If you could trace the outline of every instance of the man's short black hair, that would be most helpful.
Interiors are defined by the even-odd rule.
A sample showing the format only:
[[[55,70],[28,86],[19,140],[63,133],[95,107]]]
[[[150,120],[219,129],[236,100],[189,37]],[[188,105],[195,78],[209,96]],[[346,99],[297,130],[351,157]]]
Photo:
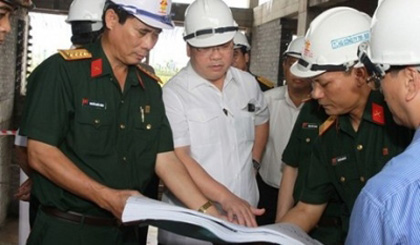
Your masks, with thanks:
[[[104,27],[106,27],[105,14],[109,9],[112,9],[117,15],[119,19],[119,23],[122,24],[124,24],[128,18],[133,18],[134,16],[128,13],[128,12],[118,5],[110,1],[107,1],[105,6],[105,10],[102,17],[102,20],[104,24]]]

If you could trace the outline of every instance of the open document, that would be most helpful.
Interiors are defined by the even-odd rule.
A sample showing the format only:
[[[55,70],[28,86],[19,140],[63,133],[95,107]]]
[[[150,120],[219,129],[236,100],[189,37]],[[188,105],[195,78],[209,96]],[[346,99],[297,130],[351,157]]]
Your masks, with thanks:
[[[122,222],[127,223],[144,222],[175,233],[204,240],[215,242],[244,243],[249,242],[267,242],[275,244],[297,245],[308,244],[313,244],[317,245],[322,244],[317,241],[309,237],[306,233],[296,226],[289,224],[273,224],[252,228],[234,224],[196,211],[140,196],[133,196],[128,199],[122,215]]]

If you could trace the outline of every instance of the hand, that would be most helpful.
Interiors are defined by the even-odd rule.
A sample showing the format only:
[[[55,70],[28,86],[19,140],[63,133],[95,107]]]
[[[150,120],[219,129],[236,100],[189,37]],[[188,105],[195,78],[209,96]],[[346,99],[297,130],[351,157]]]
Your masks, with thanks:
[[[258,209],[253,207],[247,202],[231,193],[220,202],[224,211],[227,213],[227,217],[228,221],[238,224],[243,225],[250,227],[258,227],[255,217],[264,214],[265,209]]]
[[[141,195],[138,191],[132,190],[121,190],[109,189],[104,192],[104,193],[102,197],[102,202],[105,204],[99,205],[103,208],[107,210],[112,213],[115,217],[121,220],[122,215],[127,199],[131,196],[137,196]]]
[[[32,179],[28,178],[25,182],[22,183],[18,189],[17,193],[15,195],[16,198],[22,201],[28,201],[30,200],[30,196],[32,187]]]

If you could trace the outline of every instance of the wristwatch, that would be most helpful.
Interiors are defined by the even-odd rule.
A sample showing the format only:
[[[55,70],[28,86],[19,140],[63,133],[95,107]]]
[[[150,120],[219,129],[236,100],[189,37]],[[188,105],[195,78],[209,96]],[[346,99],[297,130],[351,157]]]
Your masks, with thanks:
[[[261,165],[257,160],[253,159],[252,161],[254,169],[258,172],[261,166]]]

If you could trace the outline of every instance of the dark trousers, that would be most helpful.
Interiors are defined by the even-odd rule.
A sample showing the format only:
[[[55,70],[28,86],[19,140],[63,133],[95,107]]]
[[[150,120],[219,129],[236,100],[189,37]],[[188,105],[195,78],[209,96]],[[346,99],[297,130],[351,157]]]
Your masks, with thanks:
[[[262,179],[259,173],[257,175],[257,182],[260,195],[259,203],[258,204],[258,208],[265,208],[265,213],[261,216],[257,216],[257,221],[258,225],[262,225],[271,224],[275,222],[276,213],[277,207],[278,189],[266,184]]]

